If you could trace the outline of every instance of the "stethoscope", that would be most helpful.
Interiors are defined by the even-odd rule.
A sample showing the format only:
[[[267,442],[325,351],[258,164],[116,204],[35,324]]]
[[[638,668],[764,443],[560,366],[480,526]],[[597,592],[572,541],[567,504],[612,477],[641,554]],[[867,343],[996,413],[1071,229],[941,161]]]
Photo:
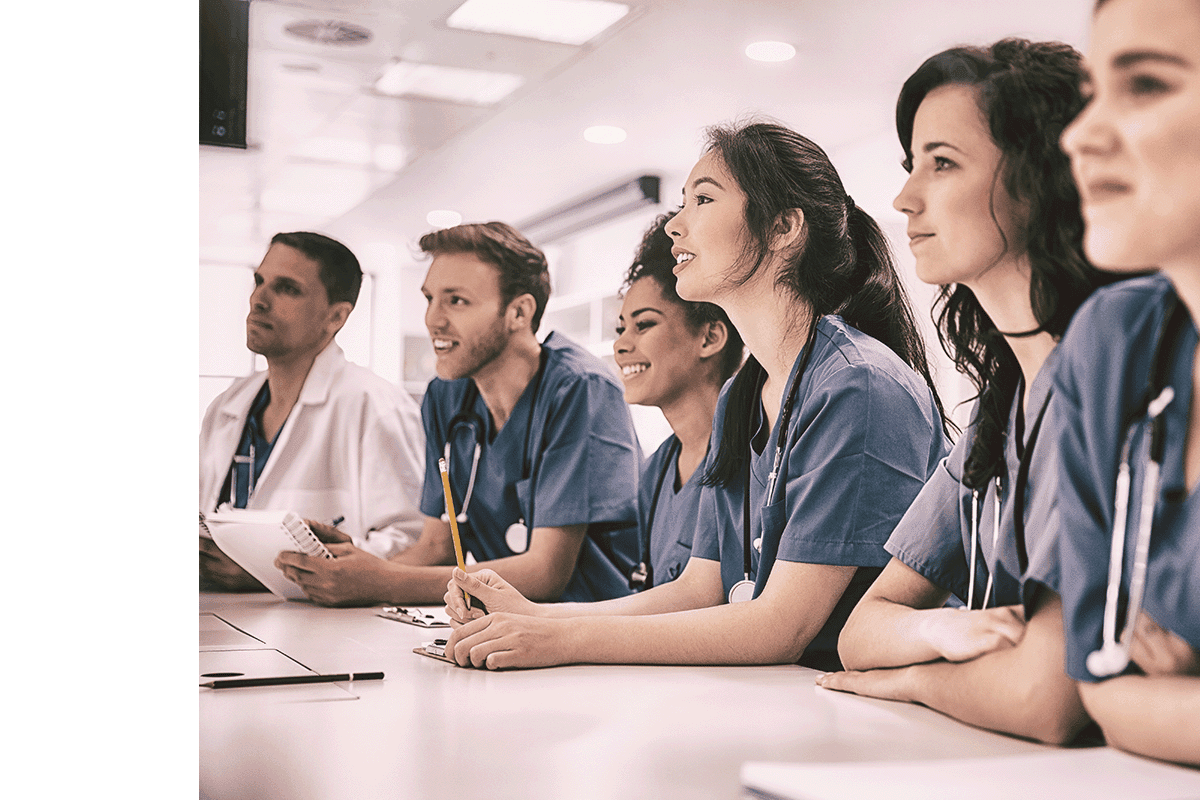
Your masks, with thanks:
[[[1052,395],[1052,390],[1047,393],[1029,437],[1023,448],[1018,447],[1018,466],[1013,497],[1014,535],[1020,573],[1024,575],[1028,565],[1028,558],[1024,532],[1024,498],[1033,451]],[[971,526],[971,553],[967,603],[965,607],[968,611],[974,608],[973,600],[975,591],[977,557],[980,551],[979,542],[979,519],[988,494],[986,484],[982,492],[977,488],[972,491]],[[988,567],[988,576],[980,609],[986,609],[990,598],[994,603],[993,588],[996,562],[1000,559],[998,550],[1003,484],[998,474],[993,481],[995,496],[993,509],[992,544],[993,564]],[[1015,437],[1018,443],[1023,441],[1024,414],[1018,409]]]
[[[818,317],[814,315],[796,373],[788,390],[780,413],[775,453],[764,499],[763,509],[770,503],[783,472],[783,458],[793,406],[797,395],[799,386],[814,348]],[[752,545],[751,539],[750,502],[751,462],[753,455],[752,443],[748,443],[748,449],[745,465],[743,500],[743,579],[735,583],[728,592],[728,603],[748,602],[754,598],[755,581],[751,579],[752,565],[751,548],[756,545],[755,549],[761,551],[762,541],[761,535]],[[766,370],[757,383],[755,397],[760,399]]]
[[[1186,314],[1183,305],[1176,302],[1170,310],[1157,342],[1146,394],[1145,409],[1134,414],[1126,425],[1114,495],[1114,516],[1103,622],[1103,642],[1101,648],[1088,654],[1085,664],[1090,673],[1099,679],[1123,672],[1129,665],[1134,626],[1142,608],[1154,509],[1158,495],[1161,467],[1165,449],[1165,421],[1162,414],[1174,398],[1174,389],[1167,385],[1173,347],[1178,342]],[[1141,415],[1150,421],[1150,433],[1146,445],[1145,467],[1132,572],[1124,627],[1118,640],[1116,630],[1129,503],[1132,496],[1131,477],[1131,453],[1134,424]]]
[[[255,467],[256,461],[256,448],[254,442],[254,437],[251,433],[248,444],[248,455],[234,454],[233,459],[234,467],[230,485],[230,502],[233,503],[236,496],[236,481],[239,466],[247,466],[247,505],[254,494],[256,483]],[[249,414],[252,418],[255,414],[253,403]],[[261,415],[257,420],[261,426]],[[260,408],[259,415],[263,413]],[[256,398],[255,403],[260,401]],[[270,447],[273,447],[273,440]]]
[[[447,466],[451,464],[451,445],[456,429],[465,426],[472,430],[475,441],[467,487],[460,509],[456,516],[456,523],[464,524],[468,523],[468,511],[473,493],[485,438],[485,427],[483,419],[473,410],[478,394],[477,384],[470,380],[459,409],[449,422],[443,453]],[[540,352],[538,369],[534,378],[534,388],[529,407],[522,456],[522,481],[532,476],[529,445],[535,410],[540,394],[540,390],[547,360],[547,350],[543,347]],[[505,536],[506,543],[513,552],[522,552],[528,547],[528,528],[523,518],[507,528]],[[530,510],[528,519],[533,520],[534,487],[530,486]],[[443,522],[449,522],[449,515],[445,511],[440,515]]]
[[[677,437],[672,437],[672,441],[658,476],[649,509],[645,529],[641,537],[641,559],[630,575],[629,585],[632,590],[638,591],[653,587],[653,571],[651,561],[651,536],[658,502],[665,479],[681,448],[681,443]]]
[[[236,479],[237,472],[241,472],[236,467],[244,465],[248,466],[247,491],[247,504],[254,493],[256,484],[255,471],[256,449],[252,438],[249,444],[249,455],[234,454],[233,459],[235,467],[234,474]],[[231,497],[236,497],[236,484],[232,486]]]

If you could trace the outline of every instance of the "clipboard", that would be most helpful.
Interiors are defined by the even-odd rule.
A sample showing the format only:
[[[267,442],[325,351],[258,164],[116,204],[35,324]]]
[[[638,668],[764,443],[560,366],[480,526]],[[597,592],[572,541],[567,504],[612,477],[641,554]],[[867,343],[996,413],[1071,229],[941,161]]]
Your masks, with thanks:
[[[445,654],[445,647],[448,641],[447,639],[437,639],[433,641],[425,643],[421,646],[413,649],[413,653],[458,666],[456,662]]]
[[[449,622],[442,619],[434,614],[414,608],[406,608],[398,606],[386,606],[376,615],[381,617],[427,629],[451,627]]]

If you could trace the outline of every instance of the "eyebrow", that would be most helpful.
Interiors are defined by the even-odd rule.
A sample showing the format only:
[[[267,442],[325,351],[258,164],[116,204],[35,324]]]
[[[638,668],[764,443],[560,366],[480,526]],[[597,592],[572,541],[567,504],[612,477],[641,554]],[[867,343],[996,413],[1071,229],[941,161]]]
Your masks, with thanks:
[[[275,276],[271,282],[276,285],[281,286],[290,286],[299,289],[303,289],[303,285],[298,281],[292,278],[285,276]]]
[[[1192,66],[1186,59],[1173,54],[1150,50],[1136,50],[1122,53],[1114,57],[1112,61],[1113,67],[1119,69],[1127,69],[1145,62],[1154,62],[1186,67]]]
[[[710,184],[724,191],[725,189],[718,181],[713,178],[706,176],[702,176],[693,181],[691,187],[693,191],[703,184]],[[686,193],[686,187],[681,191]]]
[[[965,154],[963,150],[947,142],[937,141],[925,143],[921,149],[922,152],[927,153],[942,147],[948,148]]]

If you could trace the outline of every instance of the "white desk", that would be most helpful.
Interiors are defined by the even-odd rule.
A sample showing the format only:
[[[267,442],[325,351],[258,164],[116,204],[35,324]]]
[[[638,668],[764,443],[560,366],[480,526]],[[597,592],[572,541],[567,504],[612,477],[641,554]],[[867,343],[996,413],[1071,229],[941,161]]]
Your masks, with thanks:
[[[800,667],[643,667],[581,666],[498,673],[462,669],[411,653],[413,646],[446,635],[446,629],[427,630],[377,617],[375,609],[324,609],[262,595],[200,595],[200,607],[264,642],[235,642],[230,647],[276,648],[319,673],[384,670],[387,680],[355,683],[351,694],[344,684],[199,691],[200,796],[214,800],[233,798],[316,800],[393,798],[586,799],[739,797],[739,769],[745,761],[840,761],[941,759],[1041,752],[1048,748],[968,727],[925,708],[828,692],[814,687],[812,670]]]

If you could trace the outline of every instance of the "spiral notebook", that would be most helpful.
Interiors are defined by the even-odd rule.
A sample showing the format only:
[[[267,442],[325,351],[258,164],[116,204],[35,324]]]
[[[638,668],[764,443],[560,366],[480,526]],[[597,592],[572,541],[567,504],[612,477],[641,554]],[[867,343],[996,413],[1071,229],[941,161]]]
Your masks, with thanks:
[[[294,551],[312,556],[332,559],[332,555],[299,515],[291,511],[228,509],[204,516],[202,522],[219,548],[234,561],[281,599],[305,599],[304,592],[273,565],[279,552]]]

